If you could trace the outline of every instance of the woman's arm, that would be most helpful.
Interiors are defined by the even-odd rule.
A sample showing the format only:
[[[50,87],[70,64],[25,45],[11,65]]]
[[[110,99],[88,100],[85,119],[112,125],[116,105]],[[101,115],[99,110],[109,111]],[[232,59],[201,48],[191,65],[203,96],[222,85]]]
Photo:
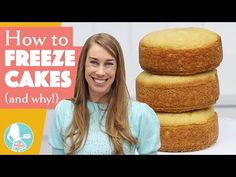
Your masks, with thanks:
[[[55,155],[65,155],[64,151],[65,150],[61,149],[52,148],[52,154]]]
[[[65,101],[60,101],[62,102],[59,102],[55,109],[53,119],[52,125],[50,130],[49,139],[49,144],[51,145],[52,149],[52,153],[55,154],[65,154],[64,151],[64,143],[63,124],[65,116],[66,116],[63,110],[68,108],[65,106],[67,105],[63,102]]]
[[[159,119],[153,109],[146,104],[143,104],[142,102],[139,115],[139,128],[138,141],[138,145],[137,149],[139,154],[150,154],[156,155],[159,149],[161,144],[160,139],[160,123]]]

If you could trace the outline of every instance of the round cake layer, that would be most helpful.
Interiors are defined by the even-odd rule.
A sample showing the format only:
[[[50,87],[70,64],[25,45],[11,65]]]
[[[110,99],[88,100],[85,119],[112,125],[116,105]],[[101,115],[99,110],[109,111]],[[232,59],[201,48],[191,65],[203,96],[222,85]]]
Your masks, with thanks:
[[[218,66],[222,60],[223,56],[221,37],[216,33],[206,29],[193,27],[195,28],[180,28],[168,29],[152,32],[143,37],[140,41],[139,46],[139,61],[141,66],[145,71],[156,74],[171,75],[190,75],[202,72],[210,71]]]
[[[216,142],[218,137],[218,117],[216,111],[213,116],[209,118],[206,115],[206,119],[208,118],[208,119],[206,123],[194,124],[185,125],[171,126],[165,126],[161,125],[160,135],[161,137],[161,146],[160,151],[172,152],[176,152],[193,151],[204,149],[210,146]]]
[[[193,111],[181,113],[160,113],[162,112],[157,113],[157,115],[160,121],[161,126],[179,126],[184,125],[199,124],[203,124],[207,122],[210,117],[214,116],[215,112],[212,106],[210,108]]]
[[[217,71],[213,69],[213,71],[203,73],[190,76],[167,76],[155,75],[145,72],[145,71],[139,74],[136,79],[136,100],[147,103],[150,106],[157,112],[183,112],[207,108],[214,104],[217,100],[219,96],[219,84],[218,80]]]

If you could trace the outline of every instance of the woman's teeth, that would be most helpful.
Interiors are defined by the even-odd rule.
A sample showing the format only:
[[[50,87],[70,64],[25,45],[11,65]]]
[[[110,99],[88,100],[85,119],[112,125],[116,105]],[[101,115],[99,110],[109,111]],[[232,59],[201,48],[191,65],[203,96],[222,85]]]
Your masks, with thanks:
[[[94,79],[95,82],[100,84],[106,82],[106,79],[102,80]]]

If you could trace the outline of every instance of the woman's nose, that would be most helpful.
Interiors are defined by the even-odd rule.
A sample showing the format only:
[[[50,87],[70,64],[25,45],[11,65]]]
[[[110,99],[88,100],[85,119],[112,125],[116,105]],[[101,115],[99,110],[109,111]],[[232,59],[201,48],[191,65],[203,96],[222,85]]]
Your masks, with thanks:
[[[98,75],[105,75],[105,71],[103,66],[101,65],[97,68],[96,73]]]

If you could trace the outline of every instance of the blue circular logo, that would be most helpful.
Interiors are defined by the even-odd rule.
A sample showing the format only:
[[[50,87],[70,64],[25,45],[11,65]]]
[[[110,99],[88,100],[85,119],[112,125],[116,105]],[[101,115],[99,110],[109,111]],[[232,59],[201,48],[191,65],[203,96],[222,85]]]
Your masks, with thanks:
[[[29,149],[31,146],[33,142],[34,136],[32,131],[30,127],[27,125],[23,123],[18,122],[10,125],[6,130],[4,134],[4,140],[7,147],[11,150],[15,152],[23,152]]]

